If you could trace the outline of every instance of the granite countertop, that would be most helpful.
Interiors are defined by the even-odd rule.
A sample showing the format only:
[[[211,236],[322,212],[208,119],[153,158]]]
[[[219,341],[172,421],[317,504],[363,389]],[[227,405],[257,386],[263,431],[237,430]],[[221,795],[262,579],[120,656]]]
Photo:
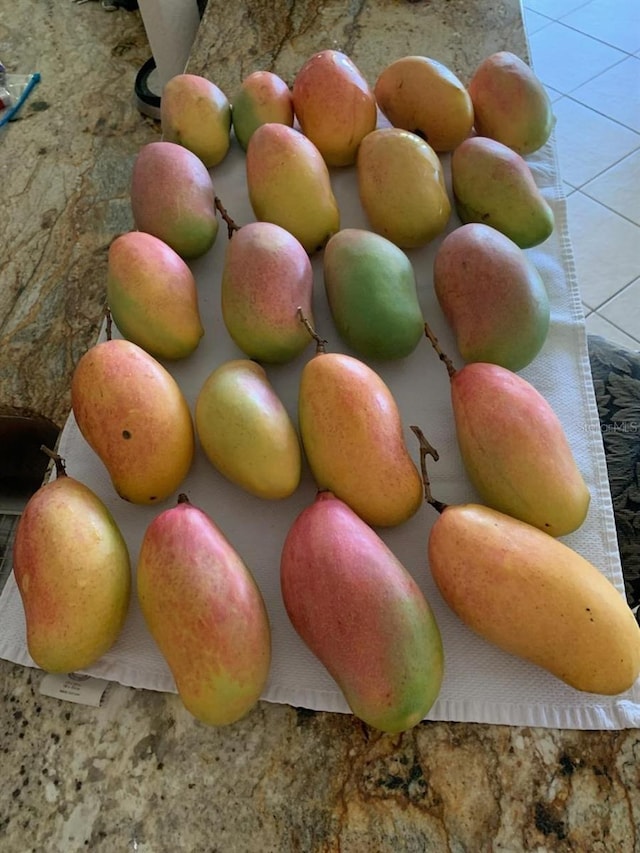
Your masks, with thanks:
[[[42,673],[0,661],[0,745],[3,757],[0,802],[0,849],[10,851],[138,851],[360,853],[395,851],[640,851],[640,739],[637,731],[597,732],[430,722],[397,737],[377,733],[350,716],[315,712],[262,702],[243,720],[227,729],[210,729],[192,719],[175,695],[133,690],[112,684],[100,709],[49,698],[40,693]],[[67,410],[71,366],[94,339],[101,319],[106,252],[111,237],[131,227],[127,197],[130,166],[140,144],[158,137],[158,126],[138,114],[132,102],[133,77],[149,54],[138,14],[105,15],[98,3],[84,5],[20,3],[0,24],[1,43],[12,46],[21,71],[40,70],[44,78],[18,122],[4,134],[1,165],[9,215],[0,294],[0,413],[30,410],[62,426]],[[357,2],[209,2],[188,65],[230,91],[251,69],[271,68],[290,81],[302,61],[319,46],[346,50],[369,79],[391,57],[420,52],[443,61],[465,79],[483,56],[504,47],[527,56],[520,6],[516,0],[361,0]],[[76,43],[77,62],[55,63],[62,44]]]

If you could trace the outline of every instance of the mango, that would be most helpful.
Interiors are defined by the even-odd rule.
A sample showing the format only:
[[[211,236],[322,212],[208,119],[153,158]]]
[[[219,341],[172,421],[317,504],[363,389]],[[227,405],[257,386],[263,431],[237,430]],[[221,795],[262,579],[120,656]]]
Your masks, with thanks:
[[[547,337],[550,319],[549,298],[541,275],[522,249],[502,233],[482,223],[469,223],[454,230],[442,242],[435,256],[433,281],[436,296],[446,318],[454,332],[458,349],[465,362],[491,362],[516,372],[528,365],[540,351]]]
[[[470,480],[484,502],[491,507],[528,523],[555,537],[571,533],[583,523],[589,509],[590,493],[577,465],[562,425],[551,406],[535,387],[520,376],[497,365],[485,363],[471,363],[456,371],[451,380],[451,396],[457,439],[464,465]]]
[[[137,595],[146,625],[171,670],[182,703],[195,718],[209,726],[229,725],[245,716],[258,701],[268,676],[271,657],[270,625],[263,599],[250,571],[240,556],[211,518],[182,495],[176,506],[161,512],[146,528],[137,563]]]
[[[160,110],[161,125],[163,140],[181,145],[188,149],[201,159],[206,168],[210,168],[222,162],[228,152],[230,144],[231,116],[231,106],[225,93],[215,84],[202,76],[187,73],[177,75],[168,80],[162,91]]]
[[[393,243],[380,235],[361,229],[350,228],[341,230],[329,239],[323,253],[323,271],[325,288],[331,312],[337,329],[343,340],[359,355],[365,358],[383,360],[404,358],[412,352],[423,337],[424,323],[417,293],[415,275],[411,262],[406,254]]]
[[[597,694],[614,695],[630,689],[640,673],[640,629],[622,594],[596,567],[571,548],[530,525],[478,504],[446,507],[433,526],[429,537],[428,556],[431,573],[445,601],[466,625],[489,642],[510,653],[540,666],[575,689]]]
[[[172,360],[184,358],[195,351],[204,333],[200,312],[196,282],[188,265],[171,247],[152,235],[138,230],[119,235],[109,246],[107,273],[107,300],[112,317],[123,337],[139,345],[156,358]]]
[[[500,51],[484,59],[476,69],[469,83],[468,89],[473,105],[476,131],[480,136],[492,138],[511,148],[523,157],[538,150],[547,142],[555,123],[551,102],[544,86],[527,63],[511,52]]]
[[[286,82],[273,72],[261,70],[253,72],[243,79],[239,88],[232,98],[232,124],[235,135],[241,147],[246,151],[249,140],[256,128],[265,123],[272,122],[293,126],[294,120],[293,102],[290,89]]]
[[[340,213],[332,188],[327,166],[316,146],[298,130],[279,123],[266,123],[257,128],[251,137],[246,151],[246,177],[250,203],[257,219],[279,225],[297,238],[309,255],[322,248],[331,235],[340,229]]]
[[[405,249],[418,248],[428,243],[444,231],[450,217],[451,207],[444,181],[443,167],[437,155],[428,143],[414,134],[398,128],[381,128],[371,132],[361,142],[357,157],[357,170],[358,192],[363,209],[373,230]]]
[[[473,125],[473,106],[469,93],[461,81],[447,66],[429,57],[412,55],[400,58],[392,62],[383,69],[375,83],[374,92],[379,108],[393,126],[405,129],[421,137],[437,152],[450,152],[470,135]]]
[[[130,194],[133,217],[137,229],[152,234],[165,242],[184,259],[193,259],[205,254],[214,243],[218,232],[218,223],[215,206],[215,194],[208,170],[197,156],[184,147],[172,142],[160,141],[145,144],[140,150],[133,165]]]
[[[286,363],[298,355],[310,344],[310,339],[298,316],[298,307],[302,308],[308,319],[312,321],[313,270],[308,256],[302,244],[290,233],[278,225],[268,222],[254,222],[246,225],[235,232],[226,249],[221,282],[221,302],[223,319],[228,332],[238,347],[251,358],[268,363]]]
[[[298,404],[299,428],[304,450],[318,489],[328,490],[344,501],[370,526],[390,527],[401,524],[417,512],[422,503],[422,480],[405,444],[403,426],[397,405],[389,388],[375,371],[359,359],[345,354],[320,352],[303,367],[300,380]]]
[[[298,436],[287,411],[270,382],[264,369],[256,362],[246,359],[226,361],[209,375],[198,394],[195,410],[196,432],[206,456],[221,474],[250,493],[266,499],[279,499],[289,497],[298,487],[301,474],[301,451]]]
[[[184,480],[191,466],[194,454],[194,431],[189,407],[176,381],[160,363],[136,344],[119,338],[94,344],[79,360],[73,373],[71,385],[71,403],[77,426],[87,442],[104,464],[116,491],[122,499],[138,504],[158,504],[171,495]]]
[[[66,673],[89,667],[105,654],[117,640],[126,618],[130,596],[131,577],[128,548],[108,508],[90,488],[65,473],[62,460],[56,457],[57,477],[39,488],[28,501],[18,522],[13,549],[13,570],[25,613],[28,651],[34,662],[49,673]]]
[[[351,59],[340,51],[328,49],[316,53],[306,61],[296,74],[292,88],[292,97],[295,115],[302,131],[316,146],[329,166],[351,166],[355,161],[359,144],[366,134],[375,129],[377,121],[376,100],[366,80]]]
[[[282,550],[280,571],[282,596],[289,617],[296,631],[337,682],[355,716],[383,732],[396,733],[410,729],[424,718],[438,696],[443,676],[443,651],[439,629],[430,606],[413,578],[387,546],[346,504],[329,492],[320,492],[315,501],[298,516],[289,531]]]
[[[451,175],[456,209],[463,223],[480,222],[495,228],[507,236],[523,249],[540,244],[550,236],[554,227],[554,213],[536,185],[529,166],[521,156],[502,143],[483,137],[473,137],[466,140],[455,149],[451,158]]]

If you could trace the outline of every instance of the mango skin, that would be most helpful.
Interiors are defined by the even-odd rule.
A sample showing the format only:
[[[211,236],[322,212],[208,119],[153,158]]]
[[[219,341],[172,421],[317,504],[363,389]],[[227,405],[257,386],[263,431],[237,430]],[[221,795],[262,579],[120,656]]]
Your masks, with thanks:
[[[319,353],[306,364],[301,374],[298,403],[299,429],[306,457],[319,489],[330,491],[346,503],[370,526],[390,527],[401,524],[415,514],[423,503],[422,480],[405,444],[400,412],[390,390],[378,374],[359,359],[340,353]]]
[[[233,547],[215,524],[203,511],[187,502],[182,502],[159,514],[148,527],[144,536],[137,565],[137,595],[146,625],[172,672],[180,698],[188,711],[199,721],[212,726],[229,725],[244,717],[258,701],[268,676],[271,657],[270,625],[262,596],[249,570]]]
[[[90,666],[105,654],[118,638],[128,611],[131,582],[129,555],[126,544],[110,512],[94,492],[76,479],[63,475],[41,487],[29,500],[18,523],[13,550],[13,566],[16,582],[24,605],[29,653],[39,667],[51,673],[73,672]]]
[[[340,213],[331,185],[329,173],[324,160],[315,145],[298,130],[279,123],[266,123],[257,128],[251,137],[246,151],[246,174],[249,199],[257,219],[279,225],[298,239],[309,255],[322,248],[331,235],[340,228]]]
[[[172,142],[159,141],[145,144],[140,150],[133,165],[130,193],[133,217],[137,229],[152,234],[165,242],[184,259],[193,259],[205,254],[214,243],[218,232],[218,222],[215,209],[215,194],[209,173],[200,158],[184,147]]]
[[[393,243],[380,235],[361,229],[341,229],[328,241],[323,253],[323,268],[325,289],[335,325],[344,341],[361,356],[370,359],[386,360],[403,358],[412,353],[424,335],[424,322],[418,298],[413,267],[407,255]]]
[[[222,162],[228,152],[230,145],[231,111],[229,100],[222,90],[212,82],[202,76],[190,74],[179,74],[167,81],[162,92],[160,109],[163,140],[182,145],[201,159],[206,168],[210,168]]]
[[[375,83],[374,92],[379,108],[393,126],[408,130],[421,137],[437,152],[450,152],[470,135],[473,125],[473,107],[469,93],[457,76],[445,65],[428,57],[411,55],[400,58],[392,62],[383,69]]]
[[[451,213],[451,206],[445,185],[442,165],[435,151],[423,140],[414,134],[398,128],[381,128],[371,132],[363,140],[358,151],[356,167],[360,201],[372,229],[404,249],[418,248],[427,244],[444,231]]]
[[[73,373],[71,385],[72,409],[80,432],[105,465],[115,489],[121,498],[136,504],[156,504],[168,498],[184,480],[191,466],[194,454],[194,431],[189,407],[176,381],[160,363],[134,343],[118,338],[96,344],[81,357]]]
[[[463,223],[480,222],[495,228],[507,236],[523,249],[535,246],[545,241],[552,233],[555,225],[553,212],[536,185],[528,165],[521,156],[502,143],[483,137],[473,137],[466,140],[455,149],[451,158],[452,182],[456,209]]]
[[[107,301],[112,317],[123,337],[139,345],[156,358],[172,360],[185,358],[195,351],[204,333],[200,314],[196,282],[190,268],[173,249],[154,236],[140,231],[133,231],[119,236],[110,245],[108,255],[107,284]]]
[[[451,381],[451,397],[458,443],[464,465],[470,480],[484,502],[493,508],[538,528],[555,537],[568,534],[580,527],[586,517],[590,501],[590,492],[578,468],[561,423],[546,399],[528,382],[516,374],[497,365],[485,363],[471,363],[456,372]]]
[[[340,51],[328,49],[316,53],[306,61],[296,74],[292,88],[292,96],[294,111],[303,133],[314,143],[329,166],[348,166],[355,162],[359,144],[366,134],[375,129],[377,121],[376,100],[366,80],[350,58]]]
[[[287,363],[300,354],[310,343],[310,336],[300,321],[297,308],[302,308],[306,317],[313,323],[312,302],[313,272],[310,260],[301,243],[284,228],[269,222],[253,222],[239,228],[227,245],[221,280],[221,303],[223,319],[228,332],[238,347],[251,358],[268,363]]]
[[[548,140],[555,123],[551,102],[545,87],[526,63],[513,53],[506,51],[500,51],[486,58],[476,69],[469,83],[468,89],[473,103],[476,130],[479,135],[494,139],[511,148],[523,157],[541,148]]]
[[[564,544],[531,526],[478,504],[448,506],[432,527],[428,547],[428,558],[433,577],[445,601],[467,626],[491,643],[510,653],[542,667],[577,690],[614,696],[630,688],[640,674],[640,629],[623,596],[597,568]]]
[[[225,362],[211,373],[201,388],[196,402],[195,413],[196,432],[207,458],[224,476],[250,493],[266,499],[283,499],[293,494],[299,485],[301,473],[301,449],[297,433],[283,404],[270,383],[264,369],[255,362],[245,358]]]
[[[480,223],[469,223],[456,229],[447,236],[438,249],[434,263],[434,289],[441,308],[454,333],[459,351],[465,362],[477,361],[495,363],[513,371],[520,370],[529,364],[539,353],[548,335],[550,314],[548,294],[540,274],[523,250],[497,230]]]
[[[238,90],[232,98],[232,123],[235,135],[240,145],[245,151],[252,134],[260,125],[271,122],[284,124],[291,127],[294,122],[294,113],[291,92],[286,82],[273,72],[260,70],[253,72],[244,78]]]
[[[281,555],[281,591],[286,610],[296,631],[337,682],[354,714],[369,725],[385,732],[396,733],[410,729],[424,718],[439,694],[444,669],[442,644],[439,629],[429,605],[413,578],[382,540],[344,503],[329,492],[320,492],[314,503],[297,516],[286,538]]]

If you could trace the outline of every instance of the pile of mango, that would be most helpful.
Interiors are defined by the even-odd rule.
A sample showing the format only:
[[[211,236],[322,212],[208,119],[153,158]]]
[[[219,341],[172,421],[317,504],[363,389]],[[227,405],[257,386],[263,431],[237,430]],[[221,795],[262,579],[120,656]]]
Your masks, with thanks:
[[[72,411],[81,433],[105,465],[118,496],[134,504],[160,504],[176,495],[178,503],[159,512],[146,530],[136,568],[137,596],[146,624],[173,673],[180,698],[195,718],[215,726],[239,720],[256,703],[268,678],[271,656],[270,618],[251,571],[214,521],[180,492],[199,446],[216,470],[238,487],[269,502],[297,491],[305,457],[318,489],[316,500],[296,517],[282,543],[280,575],[283,604],[296,631],[337,682],[355,716],[385,732],[403,732],[425,717],[440,692],[444,668],[443,645],[433,612],[420,587],[374,529],[402,525],[427,501],[440,513],[429,534],[427,562],[444,599],[461,620],[491,643],[539,665],[578,690],[611,695],[628,690],[640,673],[640,630],[623,597],[599,570],[557,539],[581,527],[591,498],[559,420],[545,398],[517,372],[537,357],[549,332],[549,303],[542,277],[523,250],[543,242],[554,229],[553,213],[538,189],[525,157],[546,143],[554,123],[546,90],[524,62],[505,51],[486,58],[465,87],[449,68],[425,56],[404,56],[382,70],[372,89],[347,55],[326,49],[307,60],[290,86],[271,71],[250,73],[231,99],[206,78],[179,74],[164,87],[161,112],[163,139],[141,148],[132,171],[131,201],[136,230],[115,238],[109,251],[106,293],[110,315],[122,337],[99,342],[79,359],[72,381]],[[56,672],[87,668],[111,647],[122,629],[131,594],[131,566],[126,544],[106,506],[84,485],[68,475],[57,457],[58,476],[35,493],[21,518],[15,542],[14,568],[25,609],[30,654],[40,667]],[[397,401],[371,363],[407,359],[425,334],[448,371],[456,438],[468,477],[483,503],[446,506],[431,495],[426,458],[437,455],[416,424],[421,466],[411,458]],[[216,365],[202,386],[193,411],[163,361],[187,358],[205,335],[191,262],[209,252],[223,221],[229,238],[220,279],[220,304],[225,327],[242,356]],[[464,365],[456,369],[423,317],[409,251],[440,238],[432,274],[436,297],[453,332]],[[234,143],[245,151],[247,192],[256,221],[238,225],[215,194],[212,176]],[[370,229],[342,228],[330,170],[355,168],[360,202]],[[312,261],[321,252],[325,291],[335,328],[353,355],[330,351],[314,324]],[[299,357],[314,339],[317,350],[300,371],[297,425],[269,381],[269,370]],[[453,198],[447,191],[441,157],[450,153]],[[454,207],[462,223],[444,237]]]

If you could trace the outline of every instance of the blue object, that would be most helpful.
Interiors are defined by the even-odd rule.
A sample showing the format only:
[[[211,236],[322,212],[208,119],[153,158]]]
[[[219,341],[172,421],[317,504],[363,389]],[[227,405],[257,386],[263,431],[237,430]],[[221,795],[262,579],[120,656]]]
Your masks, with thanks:
[[[33,89],[41,79],[41,74],[37,72],[31,75],[26,85],[17,101],[12,106],[7,109],[0,119],[0,127],[12,120],[22,106]]]

